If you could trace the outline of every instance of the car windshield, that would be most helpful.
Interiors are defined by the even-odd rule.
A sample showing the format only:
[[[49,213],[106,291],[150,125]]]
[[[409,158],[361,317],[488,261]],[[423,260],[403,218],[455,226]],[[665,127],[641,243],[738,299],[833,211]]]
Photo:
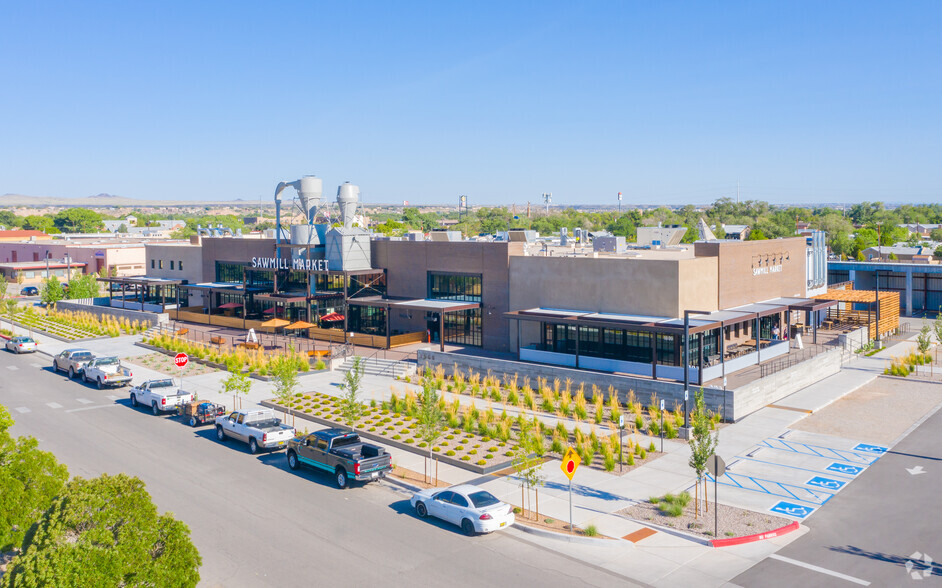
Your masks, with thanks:
[[[115,365],[119,363],[119,359],[116,357],[110,357],[106,358],[100,358],[97,363],[100,365]]]
[[[173,387],[173,381],[169,379],[163,380],[157,380],[150,382],[149,388],[154,389],[152,388]]]
[[[469,498],[476,508],[481,508],[494,505],[500,502],[497,498],[488,492],[482,490],[469,494]]]

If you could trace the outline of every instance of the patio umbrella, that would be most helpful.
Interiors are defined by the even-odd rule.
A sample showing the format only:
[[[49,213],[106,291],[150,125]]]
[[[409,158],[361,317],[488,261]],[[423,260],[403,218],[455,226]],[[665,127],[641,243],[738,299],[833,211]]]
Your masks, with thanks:
[[[335,312],[325,315],[319,319],[322,321],[329,321],[327,322],[336,321],[340,321],[344,320],[344,316],[338,313]]]
[[[299,320],[289,325],[285,326],[285,329],[289,329],[293,330],[300,329],[307,329],[311,328],[316,327],[316,325],[303,321]]]
[[[274,318],[264,322],[259,326],[266,328],[274,328],[287,326],[291,323],[285,319]]]
[[[226,303],[219,306],[218,308],[221,309],[230,309],[241,308],[243,304],[231,302],[230,303]]]

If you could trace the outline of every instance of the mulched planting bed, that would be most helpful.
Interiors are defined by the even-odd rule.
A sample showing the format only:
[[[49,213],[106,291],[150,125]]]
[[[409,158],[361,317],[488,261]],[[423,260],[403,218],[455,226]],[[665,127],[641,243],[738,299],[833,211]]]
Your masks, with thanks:
[[[148,368],[173,377],[179,377],[182,373],[183,377],[200,375],[217,371],[208,366],[195,362],[189,362],[185,369],[182,370],[174,364],[174,358],[161,353],[150,353],[127,360],[123,360],[124,363],[137,365]]]
[[[683,514],[675,517],[664,514],[656,504],[649,502],[639,503],[618,512],[623,515],[636,520],[674,528],[688,533],[710,539],[714,539],[714,504],[710,501],[709,512],[704,512],[702,505],[700,517],[695,519],[693,499],[683,510]],[[781,528],[793,522],[789,519],[720,504],[718,508],[719,538],[739,537],[769,532]]]

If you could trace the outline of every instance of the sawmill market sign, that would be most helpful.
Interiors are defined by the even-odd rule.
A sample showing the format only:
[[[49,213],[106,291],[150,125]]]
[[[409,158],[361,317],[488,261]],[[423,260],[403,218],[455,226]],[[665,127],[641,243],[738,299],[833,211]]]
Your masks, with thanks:
[[[272,257],[251,257],[251,268],[286,270],[321,271],[329,271],[328,259],[313,259],[297,258],[293,259]]]

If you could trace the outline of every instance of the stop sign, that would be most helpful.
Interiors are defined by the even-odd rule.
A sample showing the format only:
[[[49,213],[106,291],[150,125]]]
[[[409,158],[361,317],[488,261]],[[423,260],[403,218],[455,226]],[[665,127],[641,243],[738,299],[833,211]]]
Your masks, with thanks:
[[[183,368],[187,365],[188,361],[188,355],[185,353],[179,353],[174,357],[174,361],[177,367]]]

